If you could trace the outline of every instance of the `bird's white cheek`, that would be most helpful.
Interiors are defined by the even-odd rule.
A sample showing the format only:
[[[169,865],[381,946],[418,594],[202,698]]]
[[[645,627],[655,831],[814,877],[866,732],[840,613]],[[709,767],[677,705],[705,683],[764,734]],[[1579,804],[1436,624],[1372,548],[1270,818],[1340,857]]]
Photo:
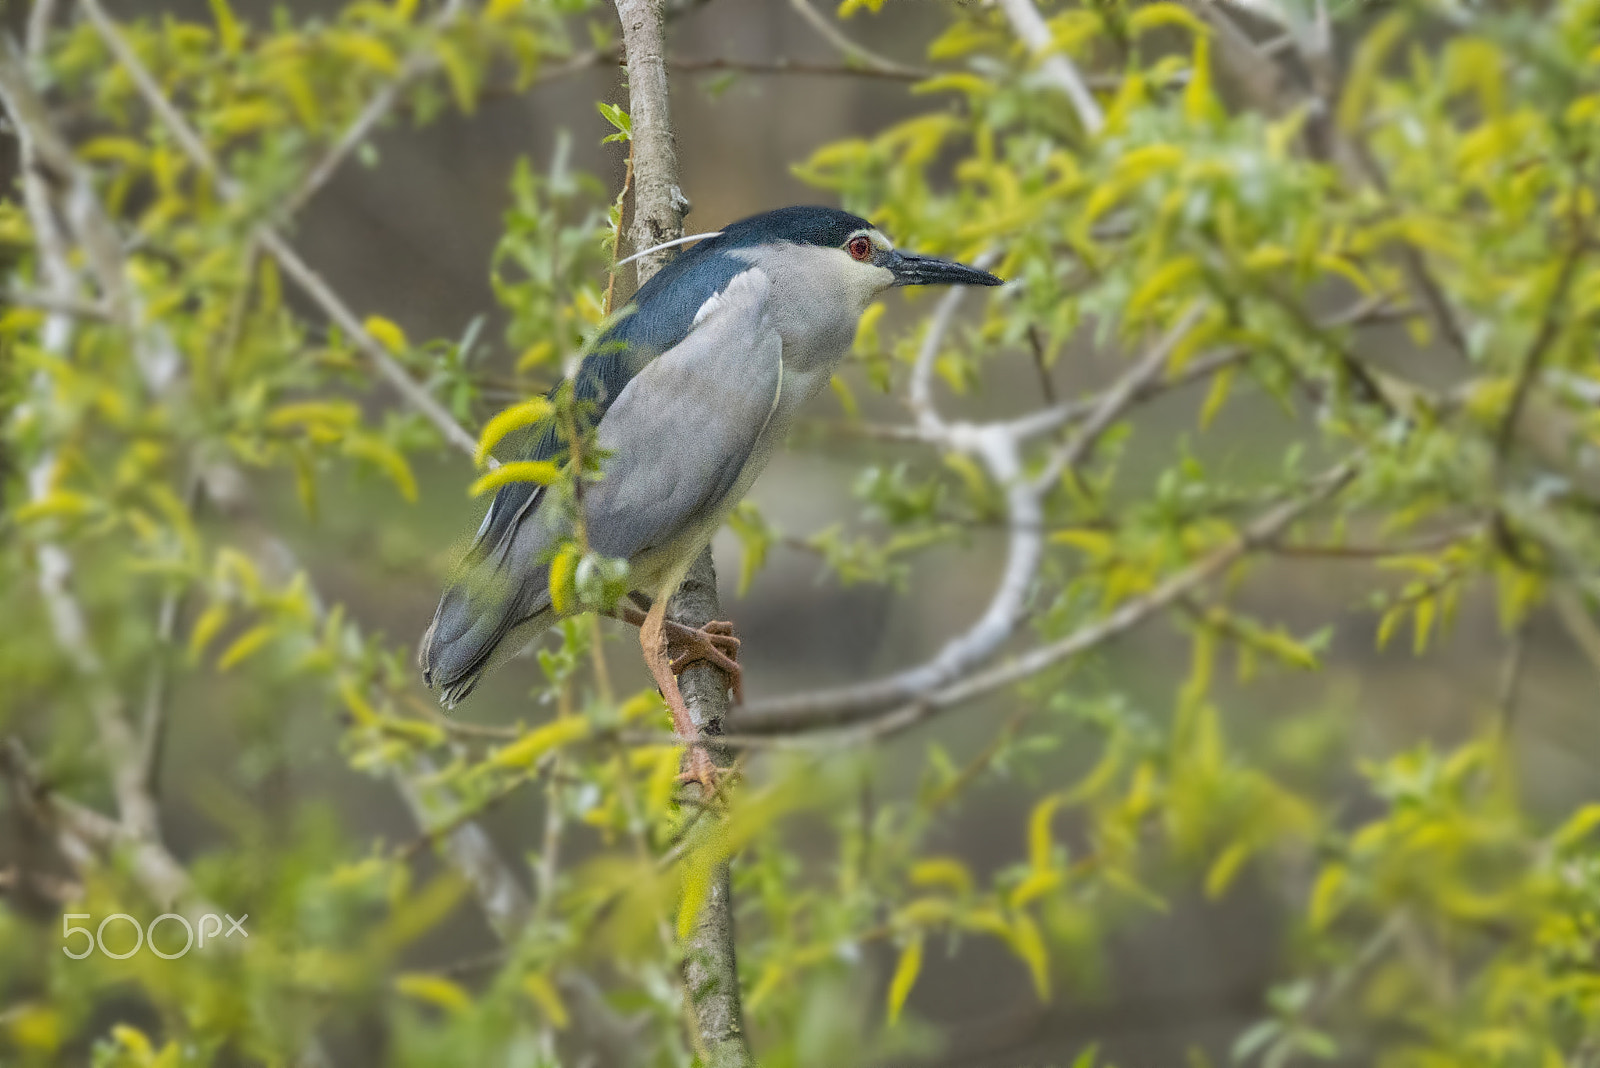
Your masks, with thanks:
[[[849,298],[854,304],[858,314],[863,311],[875,298],[894,283],[894,273],[887,268],[868,263],[858,263],[851,261],[851,268],[846,276],[846,290]]]

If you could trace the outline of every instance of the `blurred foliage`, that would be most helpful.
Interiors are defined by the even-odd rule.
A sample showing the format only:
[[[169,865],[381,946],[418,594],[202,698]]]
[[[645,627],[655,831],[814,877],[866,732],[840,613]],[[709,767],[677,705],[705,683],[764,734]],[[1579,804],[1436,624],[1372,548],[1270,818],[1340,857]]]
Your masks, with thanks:
[[[796,171],[912,248],[970,259],[994,250],[1009,285],[945,340],[935,370],[959,404],[1005,359],[1051,371],[1069,352],[1136,352],[1192,315],[1164,370],[1173,380],[1212,358],[1189,423],[1122,419],[1048,496],[1049,555],[1029,600],[1034,638],[1049,643],[1129,609],[1342,462],[1353,475],[1327,507],[1174,606],[1193,659],[1177,691],[1161,697],[1075,663],[1028,679],[976,752],[920,742],[921,774],[895,787],[873,746],[756,752],[726,799],[685,806],[657,695],[614,692],[593,616],[567,621],[517,722],[493,728],[436,713],[412,668],[410,648],[317,591],[288,534],[347,501],[319,500],[319,485],[386,484],[402,524],[419,492],[414,467],[447,451],[439,429],[380,390],[365,354],[300,300],[260,241],[261,226],[289,226],[317,171],[377,95],[394,92],[392,122],[425,123],[506,83],[523,90],[610,23],[585,0],[499,0],[441,8],[360,0],[328,16],[249,23],[215,0],[209,22],[164,14],[119,29],[232,181],[198,168],[93,22],[75,16],[50,37],[34,71],[113,230],[116,247],[65,249],[66,280],[51,277],[50,243],[16,189],[0,202],[8,294],[70,293],[88,311],[15,298],[1,312],[0,733],[12,738],[10,812],[22,827],[66,804],[118,812],[116,770],[129,760],[104,725],[180,694],[238,722],[239,766],[165,771],[199,796],[219,831],[187,864],[186,897],[250,915],[248,944],[165,958],[64,958],[56,911],[152,918],[169,908],[131,830],[54,860],[55,900],[14,863],[0,908],[0,1052],[14,1065],[316,1064],[317,1036],[371,1063],[554,1065],[616,1047],[615,1064],[700,1064],[684,1025],[681,948],[721,861],[736,856],[740,981],[759,1060],[768,1067],[873,1064],[938,1046],[915,995],[923,971],[978,939],[1003,947],[1040,1000],[1091,996],[1106,985],[1111,936],[1155,921],[1180,894],[1226,895],[1250,872],[1289,918],[1283,977],[1232,1052],[1246,1063],[1528,1066],[1600,1064],[1600,807],[1534,817],[1514,773],[1514,692],[1463,711],[1465,743],[1364,755],[1310,688],[1257,746],[1232,740],[1224,713],[1256,676],[1318,671],[1331,631],[1297,632],[1246,607],[1252,574],[1280,577],[1306,557],[1349,556],[1365,639],[1435,653],[1465,597],[1489,591],[1514,658],[1530,617],[1556,602],[1589,626],[1600,594],[1600,263],[1594,255],[1600,115],[1600,3],[1338,5],[1328,28],[1290,4],[1257,4],[1310,93],[1253,100],[1212,25],[1177,3],[1104,2],[1047,9],[1055,47],[1111,79],[1103,130],[1091,137],[1017,42],[998,5],[954,4],[927,52],[926,110],[869,138],[824,146]],[[616,309],[608,277],[623,201],[571,166],[563,146],[546,167],[517,166],[490,274],[509,321],[504,346],[480,336],[415,343],[378,308],[364,329],[483,440],[478,460],[543,420],[580,423],[556,382]],[[802,548],[836,581],[911,584],[927,551],[981,552],[983,528],[1003,525],[1002,489],[970,457],[875,446],[861,450],[861,523],[789,535],[748,505],[734,519],[751,584],[776,545]],[[448,964],[417,947],[477,911],[470,874],[422,861],[481,813],[504,802],[545,813],[540,848],[515,864],[535,893],[499,951]],[[285,719],[333,717],[349,769],[402,787],[422,825],[413,843],[366,837],[311,801],[271,819],[240,797],[289,765]],[[903,389],[927,327],[896,335],[875,308],[836,387],[847,421],[867,432],[860,396]],[[954,814],[996,783],[1032,798],[1011,862],[983,872],[947,847]],[[558,559],[556,584],[583,605],[614,605],[626,578],[577,544]],[[1262,398],[1281,412],[1273,441],[1241,456],[1213,446],[1232,412]],[[477,484],[532,477],[568,494],[594,459],[505,467]],[[626,146],[629,118],[610,104],[579,129]],[[1447,369],[1423,382],[1387,353],[1431,348]],[[259,503],[278,479],[299,487],[296,514]],[[838,16],[871,19],[883,0],[845,0]],[[63,625],[63,598],[82,609],[84,634]]]

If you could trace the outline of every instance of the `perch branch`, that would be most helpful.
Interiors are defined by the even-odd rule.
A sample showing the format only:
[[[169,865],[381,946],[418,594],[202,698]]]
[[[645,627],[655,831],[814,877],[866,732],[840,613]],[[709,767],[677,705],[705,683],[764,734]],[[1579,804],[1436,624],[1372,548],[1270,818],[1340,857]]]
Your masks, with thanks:
[[[631,238],[636,251],[682,236],[682,219],[689,205],[679,186],[677,154],[671,121],[661,0],[615,0],[622,31],[632,125],[633,220]],[[712,885],[685,945],[682,973],[694,1027],[693,1044],[705,1063],[732,1068],[755,1065],[744,1032],[736,959],[730,867],[726,861],[713,874]],[[680,689],[702,737],[718,735],[728,711],[729,678],[712,664],[692,664],[680,677]],[[696,559],[684,583],[668,603],[668,618],[697,628],[720,616],[715,572],[708,546]],[[666,263],[675,251],[663,250],[640,258],[636,270],[640,286]],[[724,765],[731,759],[721,751],[712,749],[713,761]]]

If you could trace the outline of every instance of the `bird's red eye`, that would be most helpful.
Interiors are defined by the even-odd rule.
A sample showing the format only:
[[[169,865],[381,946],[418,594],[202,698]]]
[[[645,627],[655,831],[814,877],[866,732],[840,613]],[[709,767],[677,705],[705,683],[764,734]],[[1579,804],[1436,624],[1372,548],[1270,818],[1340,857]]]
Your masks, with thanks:
[[[868,259],[872,252],[872,243],[866,235],[857,235],[848,242],[847,249],[849,253],[855,260],[864,261]]]

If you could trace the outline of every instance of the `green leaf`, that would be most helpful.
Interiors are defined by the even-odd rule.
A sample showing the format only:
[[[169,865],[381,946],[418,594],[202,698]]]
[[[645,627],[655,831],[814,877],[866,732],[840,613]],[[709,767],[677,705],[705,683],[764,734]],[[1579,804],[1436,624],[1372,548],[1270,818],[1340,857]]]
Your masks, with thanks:
[[[619,106],[609,104],[602,101],[596,103],[597,111],[615,128],[616,132],[602,139],[602,144],[614,142],[631,141],[631,116]]]
[[[581,716],[573,715],[559,718],[531,731],[497,751],[489,762],[494,767],[523,769],[531,768],[547,753],[586,738],[589,733],[589,722]]]

